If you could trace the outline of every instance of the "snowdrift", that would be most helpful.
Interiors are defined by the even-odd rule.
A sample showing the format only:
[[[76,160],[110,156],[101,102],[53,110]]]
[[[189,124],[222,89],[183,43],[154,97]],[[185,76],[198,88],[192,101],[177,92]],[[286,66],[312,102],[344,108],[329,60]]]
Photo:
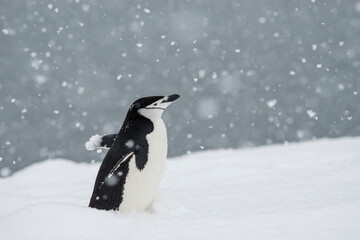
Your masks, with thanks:
[[[207,151],[169,160],[158,194],[154,213],[142,212],[121,213],[112,211],[100,211],[87,207],[99,164],[79,164],[62,159],[50,160],[34,165],[8,178],[0,180],[0,219],[1,239],[128,239],[288,239],[335,239],[360,239],[360,138],[344,138],[333,140],[323,140],[278,146],[271,146],[240,150]]]

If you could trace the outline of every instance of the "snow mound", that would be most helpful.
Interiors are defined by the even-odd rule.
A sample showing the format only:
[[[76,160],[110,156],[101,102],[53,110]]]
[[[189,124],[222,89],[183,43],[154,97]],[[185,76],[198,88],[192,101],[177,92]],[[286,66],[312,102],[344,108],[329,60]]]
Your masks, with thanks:
[[[360,138],[346,138],[333,140],[324,140],[295,144],[262,147],[253,149],[208,151],[181,157],[168,161],[167,167],[154,208],[154,213],[142,212],[121,213],[112,211],[101,211],[86,207],[89,201],[99,164],[80,164],[64,160],[49,160],[32,166],[8,178],[0,180],[0,215],[1,239],[185,239],[321,239],[332,240],[357,239],[360,235]]]

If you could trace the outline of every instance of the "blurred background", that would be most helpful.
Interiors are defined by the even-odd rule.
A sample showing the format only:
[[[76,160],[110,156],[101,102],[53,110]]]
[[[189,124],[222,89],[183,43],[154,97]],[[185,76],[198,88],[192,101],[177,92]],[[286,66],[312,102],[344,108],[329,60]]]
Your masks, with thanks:
[[[186,1],[174,0],[145,1],[133,0],[60,0],[0,0],[0,176],[5,177],[33,163],[50,158],[64,158],[80,162],[101,161],[106,151],[99,153],[86,151],[84,144],[92,134],[111,134],[119,131],[130,104],[139,97],[154,95],[180,94],[181,98],[166,111],[163,117],[168,128],[169,146],[169,157],[211,149],[247,147],[324,138],[331,138],[360,135],[359,103],[360,79],[360,1],[344,0],[262,0],[246,1],[191,0]]]

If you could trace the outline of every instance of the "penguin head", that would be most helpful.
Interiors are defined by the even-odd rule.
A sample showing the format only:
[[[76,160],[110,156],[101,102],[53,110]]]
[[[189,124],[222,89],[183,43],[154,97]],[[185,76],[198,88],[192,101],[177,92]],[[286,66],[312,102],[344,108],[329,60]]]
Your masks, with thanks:
[[[177,93],[172,95],[166,96],[154,96],[141,98],[137,100],[131,105],[130,110],[131,112],[135,112],[145,117],[150,119],[154,119],[160,117],[166,108],[173,102],[180,97]]]

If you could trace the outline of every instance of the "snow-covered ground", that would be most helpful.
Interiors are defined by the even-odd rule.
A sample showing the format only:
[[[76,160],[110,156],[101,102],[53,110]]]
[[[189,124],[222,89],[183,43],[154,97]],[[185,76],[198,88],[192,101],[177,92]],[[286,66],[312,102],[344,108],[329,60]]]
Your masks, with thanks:
[[[142,212],[121,213],[112,211],[101,211],[88,208],[88,203],[99,164],[79,164],[65,160],[49,160],[32,166],[8,178],[0,180],[0,239],[29,239],[211,239],[324,239],[329,240],[360,239],[360,138],[345,138],[333,140],[324,140],[279,146],[271,146],[240,150],[207,151],[169,160],[159,192],[154,213]]]

